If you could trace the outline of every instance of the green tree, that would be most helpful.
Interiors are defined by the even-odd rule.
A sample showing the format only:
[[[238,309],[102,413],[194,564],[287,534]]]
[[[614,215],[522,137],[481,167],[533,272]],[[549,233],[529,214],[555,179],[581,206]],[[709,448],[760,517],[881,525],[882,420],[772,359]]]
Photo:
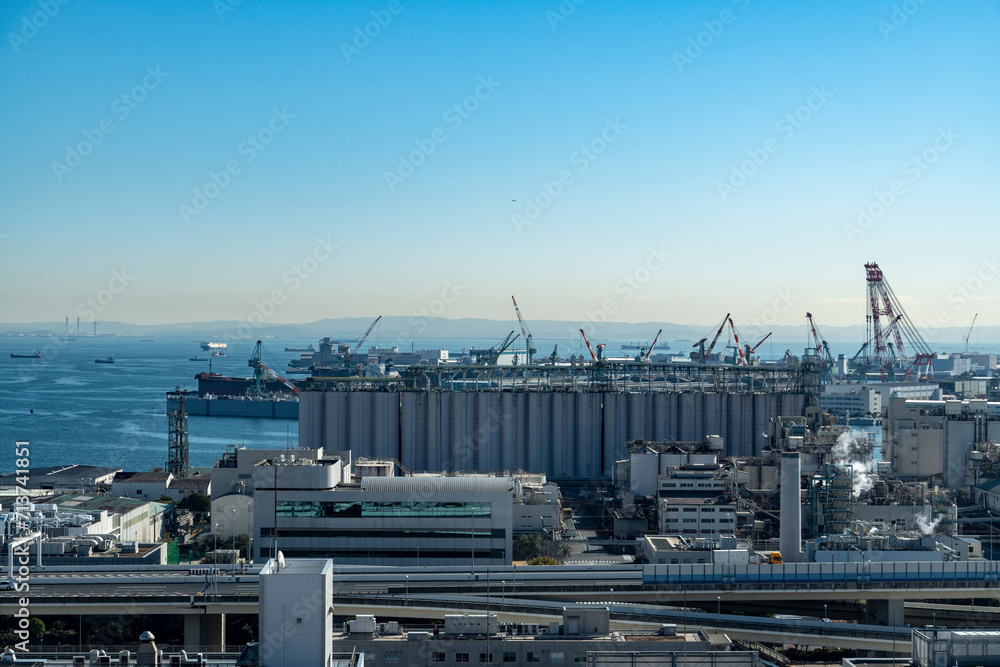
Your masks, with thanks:
[[[546,556],[538,556],[528,561],[528,565],[559,565],[559,561],[554,558]]]
[[[177,505],[178,508],[188,510],[197,513],[201,512],[206,513],[211,511],[211,503],[209,498],[205,495],[201,493],[192,493],[180,501]]]
[[[513,559],[518,561],[522,560],[527,561],[537,556],[541,555],[541,541],[537,534],[521,534],[513,537]]]

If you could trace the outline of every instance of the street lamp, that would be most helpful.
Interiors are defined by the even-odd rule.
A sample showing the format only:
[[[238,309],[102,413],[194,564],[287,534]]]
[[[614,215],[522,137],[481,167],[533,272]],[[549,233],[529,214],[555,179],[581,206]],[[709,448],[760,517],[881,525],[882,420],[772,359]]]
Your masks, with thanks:
[[[506,583],[504,579],[502,582],[502,604],[501,608],[505,607],[505,585]]]
[[[609,609],[609,613],[613,611],[614,599],[614,589],[612,588],[610,589],[611,599],[611,609]]]
[[[721,596],[717,596],[717,618],[721,623]]]
[[[825,621],[826,620],[828,616],[827,611],[827,604],[823,604],[824,608],[823,621]]]
[[[408,575],[405,575],[405,596],[407,606],[408,604],[408,595],[409,597],[408,588]]]
[[[236,507],[232,508],[233,517],[232,528],[233,534],[232,541],[234,553],[233,559],[234,572],[237,564],[238,556],[238,551],[236,540],[236,535],[237,535],[235,526],[236,522]]]

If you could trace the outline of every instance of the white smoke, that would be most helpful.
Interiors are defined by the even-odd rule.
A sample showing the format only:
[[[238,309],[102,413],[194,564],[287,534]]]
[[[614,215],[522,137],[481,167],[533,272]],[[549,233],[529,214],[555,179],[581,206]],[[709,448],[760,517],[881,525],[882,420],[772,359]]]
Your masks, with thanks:
[[[852,468],[853,484],[853,495],[857,497],[872,489],[877,476],[874,472],[874,465],[872,459],[867,456],[865,439],[850,431],[846,431],[839,435],[835,444],[831,449],[831,455],[835,463]]]
[[[922,514],[921,514],[916,517],[915,522],[920,531],[926,536],[932,535],[935,531],[937,527],[944,517],[944,514],[938,514],[932,521],[928,521],[926,517]]]

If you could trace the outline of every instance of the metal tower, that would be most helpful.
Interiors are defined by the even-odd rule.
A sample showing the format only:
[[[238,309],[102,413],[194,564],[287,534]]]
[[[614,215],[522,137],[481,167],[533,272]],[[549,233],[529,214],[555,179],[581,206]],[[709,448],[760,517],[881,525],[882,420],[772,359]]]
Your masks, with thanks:
[[[186,405],[184,396],[180,394],[178,409],[170,412],[168,417],[169,421],[167,472],[172,474],[176,477],[187,477],[189,465],[189,446]]]

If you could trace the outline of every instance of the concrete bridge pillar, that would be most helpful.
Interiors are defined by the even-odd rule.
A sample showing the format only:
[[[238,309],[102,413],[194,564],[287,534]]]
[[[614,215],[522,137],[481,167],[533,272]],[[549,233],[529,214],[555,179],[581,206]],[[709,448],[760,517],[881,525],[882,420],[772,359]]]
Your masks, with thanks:
[[[875,622],[882,625],[893,626],[902,626],[905,624],[904,615],[904,601],[893,599],[867,600],[867,611],[870,616],[874,617]]]
[[[184,646],[186,651],[204,650],[223,651],[225,643],[225,614],[192,614],[184,616]]]

